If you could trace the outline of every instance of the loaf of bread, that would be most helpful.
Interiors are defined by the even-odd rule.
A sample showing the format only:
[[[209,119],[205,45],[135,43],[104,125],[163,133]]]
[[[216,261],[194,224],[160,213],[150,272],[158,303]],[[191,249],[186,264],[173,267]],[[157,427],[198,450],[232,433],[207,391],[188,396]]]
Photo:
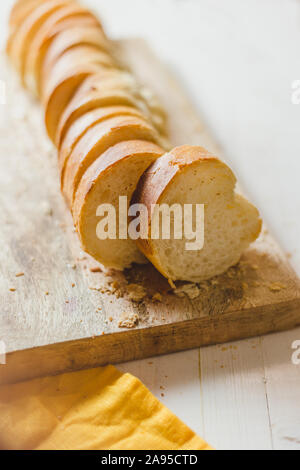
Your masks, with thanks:
[[[219,274],[238,262],[243,252],[258,235],[262,226],[258,212],[244,197],[235,192],[236,179],[228,166],[203,148],[185,145],[172,150],[167,139],[167,116],[155,95],[149,89],[139,85],[133,75],[120,64],[99,20],[90,12],[73,0],[18,0],[12,9],[9,23],[10,29],[6,50],[11,63],[18,72],[23,85],[39,98],[44,108],[46,129],[50,138],[57,148],[62,191],[70,209],[83,249],[106,267],[122,270],[136,263],[151,262],[171,283],[177,280],[201,281]],[[160,230],[160,214],[165,211],[169,223],[167,234]],[[144,214],[143,218],[134,218],[134,208]],[[111,226],[107,221],[112,215]],[[131,232],[130,227],[135,227],[135,233]]]

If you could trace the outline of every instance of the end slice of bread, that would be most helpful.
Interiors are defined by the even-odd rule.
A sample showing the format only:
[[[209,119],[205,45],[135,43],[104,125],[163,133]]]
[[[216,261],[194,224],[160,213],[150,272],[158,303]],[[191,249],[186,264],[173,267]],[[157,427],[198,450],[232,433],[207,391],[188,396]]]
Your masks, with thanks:
[[[120,238],[120,231],[127,231],[127,218],[125,217],[125,226],[121,227],[119,220],[119,195],[128,198],[125,207],[127,215],[131,197],[140,177],[150,164],[162,155],[164,151],[152,142],[140,141],[125,141],[117,144],[109,149],[91,165],[84,175],[79,185],[73,207],[73,219],[84,250],[106,267],[122,270],[129,267],[134,263],[144,264],[148,261],[130,238]],[[100,204],[109,204],[115,209],[116,217],[116,239],[100,239],[97,233],[97,227],[101,219],[97,211]]]
[[[174,149],[157,160],[143,175],[133,196],[132,203],[145,204],[148,210],[148,229],[147,238],[137,240],[137,245],[145,255],[165,277],[173,281],[183,280],[198,282],[222,273],[238,262],[243,252],[259,235],[261,228],[261,222],[257,209],[242,196],[235,192],[236,178],[227,165],[201,147],[183,146]],[[157,240],[153,238],[153,224],[157,222],[157,209],[163,204],[167,204],[169,208],[174,204],[179,204],[184,215],[184,204],[192,204],[195,209],[195,204],[204,205],[204,219],[198,222],[204,224],[204,246],[198,250],[187,249],[187,244],[192,241],[185,237],[184,227],[182,227],[182,239],[177,239],[174,235],[174,217],[171,211],[170,222],[170,239],[162,239],[161,234]],[[196,221],[194,216],[193,224],[194,230]]]

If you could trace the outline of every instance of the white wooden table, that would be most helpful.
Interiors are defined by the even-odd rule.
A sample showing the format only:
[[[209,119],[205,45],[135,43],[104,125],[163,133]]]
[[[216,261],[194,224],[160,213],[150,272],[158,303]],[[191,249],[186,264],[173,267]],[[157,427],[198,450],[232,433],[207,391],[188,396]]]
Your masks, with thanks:
[[[287,252],[291,252],[291,261],[300,276],[300,188],[299,184],[300,162],[300,141],[299,137],[300,105],[291,104],[292,82],[300,78],[300,2],[296,0],[224,0],[129,0],[86,0],[85,3],[94,8],[102,18],[110,34],[116,36],[145,36],[157,54],[173,69],[197,105],[225,152],[227,159]],[[300,449],[300,365],[294,365],[291,360],[293,342],[300,339],[300,329],[292,331],[235,343],[124,364],[120,368],[137,376],[173,411],[197,432],[218,449]],[[0,39],[3,43],[6,32],[7,16],[12,0],[0,3]]]

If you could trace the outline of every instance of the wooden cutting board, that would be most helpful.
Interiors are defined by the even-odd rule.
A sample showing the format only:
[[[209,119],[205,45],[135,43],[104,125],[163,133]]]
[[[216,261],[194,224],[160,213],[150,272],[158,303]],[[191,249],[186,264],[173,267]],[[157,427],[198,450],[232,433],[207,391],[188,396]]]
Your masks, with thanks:
[[[6,104],[0,105],[0,244],[0,295],[1,301],[0,324],[0,344],[7,349],[6,365],[0,365],[0,383],[19,381],[40,376],[136,359],[293,328],[300,325],[300,283],[280,249],[264,228],[261,238],[247,251],[239,265],[216,279],[193,286],[190,295],[178,296],[171,292],[167,283],[151,266],[134,268],[123,273],[92,272],[97,264],[82,252],[72,226],[72,221],[59,190],[56,154],[45,134],[40,107],[18,86],[15,77],[2,59],[0,78],[7,83]],[[220,151],[178,85],[141,40],[127,40],[117,44],[124,58],[142,82],[149,85],[156,91],[169,114],[170,137],[173,144],[201,144],[220,156]],[[136,292],[136,285],[143,287],[142,292],[145,297],[140,301],[130,300],[128,293]],[[118,327],[127,316],[139,322],[134,328]]]

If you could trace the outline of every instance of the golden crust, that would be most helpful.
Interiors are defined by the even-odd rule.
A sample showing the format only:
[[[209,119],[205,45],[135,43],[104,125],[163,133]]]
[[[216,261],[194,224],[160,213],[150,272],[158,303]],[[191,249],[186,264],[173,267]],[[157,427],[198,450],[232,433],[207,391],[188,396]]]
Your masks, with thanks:
[[[71,207],[78,185],[83,174],[92,163],[110,147],[121,141],[130,140],[135,140],[140,139],[157,143],[159,139],[157,134],[153,127],[144,120],[133,116],[118,116],[103,122],[91,128],[79,141],[73,150],[65,166],[65,170],[62,175],[62,189],[69,206]]]
[[[187,166],[209,160],[217,162],[225,167],[226,165],[223,163],[215,156],[202,147],[185,145],[177,147],[165,154],[151,166],[143,176],[133,196],[133,203],[140,201],[148,207],[149,211],[149,215],[151,218],[151,204],[157,204],[162,196],[167,187],[178,172],[182,171]]]
[[[79,237],[83,248],[91,255],[101,263],[110,268],[121,269],[128,267],[134,262],[143,264],[147,261],[140,252],[134,242],[129,239],[118,239],[111,241],[101,241],[97,239],[96,232],[97,221],[96,211],[100,194],[105,197],[105,203],[114,201],[117,193],[128,196],[129,200],[141,173],[164,152],[161,148],[150,142],[139,140],[121,142],[110,148],[88,168],[82,179],[75,198],[73,210],[73,215]],[[112,186],[110,193],[105,196],[108,180]],[[127,168],[133,168],[130,172],[123,176]]]
[[[80,213],[85,203],[87,195],[97,183],[98,179],[102,177],[104,173],[121,161],[136,156],[143,156],[152,155],[154,160],[163,155],[164,151],[162,148],[152,142],[140,140],[132,140],[130,141],[123,141],[111,147],[98,158],[88,169],[83,176],[77,190],[73,205],[73,218],[75,226],[79,226]]]
[[[103,61],[102,63],[92,63],[85,65],[69,67],[66,67],[66,71],[62,69],[52,73],[51,77],[47,82],[47,87],[44,88],[43,97],[45,112],[45,121],[48,134],[52,141],[55,142],[55,138],[59,121],[64,110],[80,85],[86,77],[96,72],[103,67],[109,67],[109,62],[104,65],[104,61],[105,57],[98,51],[98,59]]]
[[[26,17],[27,16],[36,8],[42,3],[46,0],[18,0],[13,6],[10,13],[9,22],[10,30],[12,31],[19,27],[20,25]],[[53,0],[48,0],[51,1]]]
[[[108,40],[100,27],[96,26],[90,26],[88,27],[80,25],[71,29],[67,29],[59,33],[54,39],[49,47],[43,63],[43,73],[47,74],[51,71],[54,65],[60,57],[68,51],[79,46],[91,46],[105,53],[109,53],[110,47]],[[85,61],[89,61],[87,57]]]
[[[25,74],[31,76],[29,79],[31,80],[30,89],[37,94],[40,87],[40,77],[44,59],[51,44],[56,36],[61,32],[67,29],[70,30],[75,27],[81,26],[97,26],[101,29],[101,25],[94,15],[84,8],[76,4],[71,4],[59,9],[48,18],[35,36],[28,51],[25,67]],[[27,83],[28,77],[26,77],[26,85]]]
[[[13,31],[8,42],[9,45],[7,49],[9,57],[19,73],[24,84],[25,65],[28,52],[31,46],[31,43],[41,27],[51,14],[52,14],[57,10],[67,5],[71,0],[52,0],[41,4],[30,13],[20,25],[20,26]]]
[[[114,62],[110,55],[90,45],[81,45],[83,46],[78,46],[65,52],[56,62],[51,68],[43,67],[41,89],[41,97],[43,102],[48,99],[49,95],[54,91],[56,87],[62,80],[70,75],[70,71],[78,69],[81,67],[87,67],[93,65],[99,66],[94,68],[94,73],[102,69],[114,67]]]
[[[117,116],[134,116],[143,119],[143,115],[135,108],[126,106],[111,106],[94,109],[86,113],[75,121],[68,130],[63,140],[58,153],[58,162],[61,175],[65,169],[65,165],[72,151],[77,143],[90,128],[99,123]]]
[[[108,90],[105,93],[91,92],[85,95],[79,94],[77,92],[64,111],[62,115],[59,123],[55,141],[58,149],[66,133],[75,120],[79,118],[84,114],[94,109],[110,106],[125,106],[134,108],[137,110],[140,104],[129,93],[116,90]]]

